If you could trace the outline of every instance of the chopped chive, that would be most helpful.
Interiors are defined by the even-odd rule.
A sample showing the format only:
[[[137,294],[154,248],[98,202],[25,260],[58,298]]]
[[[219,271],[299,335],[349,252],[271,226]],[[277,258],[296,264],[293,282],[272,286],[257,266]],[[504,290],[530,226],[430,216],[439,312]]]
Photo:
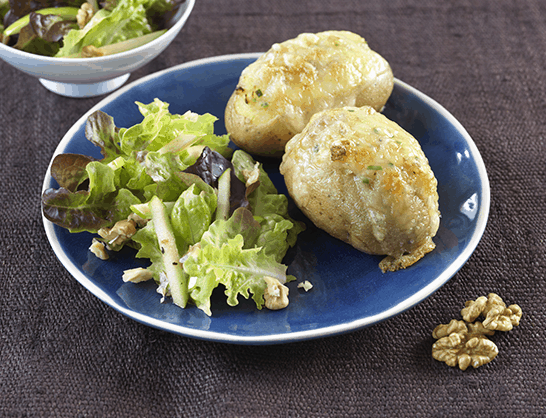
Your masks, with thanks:
[[[382,170],[382,167],[380,166],[371,165],[366,168],[369,170]]]
[[[257,91],[255,92],[258,97],[261,97],[263,94],[261,90],[262,89],[257,89],[259,90],[255,90]]]
[[[369,184],[369,182],[370,182],[368,178],[363,178],[362,181],[364,184]]]
[[[261,106],[265,108],[269,106],[270,105],[266,102],[262,103]]]

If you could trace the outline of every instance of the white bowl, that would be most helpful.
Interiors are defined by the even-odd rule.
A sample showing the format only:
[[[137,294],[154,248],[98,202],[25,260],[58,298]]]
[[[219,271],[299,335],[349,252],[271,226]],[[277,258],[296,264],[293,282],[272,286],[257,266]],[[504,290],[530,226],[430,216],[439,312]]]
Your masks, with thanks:
[[[69,97],[90,97],[108,93],[118,88],[126,82],[131,72],[145,65],[155,58],[171,43],[181,30],[189,16],[195,4],[195,0],[186,0],[171,20],[168,31],[158,38],[144,45],[129,51],[107,56],[91,58],[57,58],[37,55],[18,50],[0,43],[0,58],[17,69],[38,78],[42,85],[52,92]]]

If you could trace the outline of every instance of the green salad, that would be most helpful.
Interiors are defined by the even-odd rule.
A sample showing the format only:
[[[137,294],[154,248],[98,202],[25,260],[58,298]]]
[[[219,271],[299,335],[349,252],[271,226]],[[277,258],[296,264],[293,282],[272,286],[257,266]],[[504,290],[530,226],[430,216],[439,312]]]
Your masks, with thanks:
[[[168,17],[183,0],[108,0],[99,3],[95,0],[0,0],[0,42],[26,52],[47,56],[69,58],[84,58],[109,55],[132,49],[152,41],[166,32],[165,24]]]
[[[215,135],[213,126],[217,118],[209,114],[200,115],[190,112],[180,115],[170,113],[166,103],[156,99],[150,104],[136,103],[143,117],[142,122],[129,128],[116,128],[113,118],[101,111],[96,111],[88,118],[85,129],[87,140],[100,147],[103,158],[98,160],[80,154],[60,154],[55,157],[51,166],[51,175],[61,187],[47,189],[42,196],[43,215],[52,222],[73,232],[85,231],[98,234],[90,248],[99,258],[107,259],[110,251],[118,251],[126,245],[136,248],[136,257],[150,259],[150,267],[127,270],[123,280],[136,282],[153,278],[158,286],[158,292],[183,308],[190,302],[211,316],[210,298],[214,289],[222,284],[229,306],[238,305],[238,295],[254,300],[258,309],[264,307],[272,282],[279,286],[295,278],[286,274],[287,267],[282,261],[289,247],[294,245],[304,225],[289,217],[287,196],[278,192],[262,166],[244,151],[230,149],[228,135]]]

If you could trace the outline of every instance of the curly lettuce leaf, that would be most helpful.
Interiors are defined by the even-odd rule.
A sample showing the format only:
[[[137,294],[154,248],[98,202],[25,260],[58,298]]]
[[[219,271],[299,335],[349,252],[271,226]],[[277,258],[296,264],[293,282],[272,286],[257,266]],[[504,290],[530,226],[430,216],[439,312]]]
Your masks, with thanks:
[[[183,242],[183,247],[179,245],[185,253],[188,245],[193,245],[200,241],[203,235],[209,228],[217,204],[216,195],[213,188],[204,183],[195,183],[183,192],[175,203],[171,215],[171,220],[175,235],[179,239]]]
[[[155,151],[160,150],[161,146],[175,139],[180,134],[171,127],[171,120],[177,117],[169,112],[169,104],[161,101],[156,98],[153,102],[147,105],[137,102],[135,102],[144,118],[142,122],[127,129],[121,130],[120,134],[121,136],[120,141],[122,150],[127,154],[131,154],[133,152],[145,150],[150,151]]]
[[[263,278],[267,276],[277,278],[282,284],[287,281],[286,271],[287,267],[266,254],[259,248],[245,249],[243,235],[236,235],[235,237],[224,242],[220,246],[209,244],[202,245],[200,249],[193,251],[184,263],[184,269],[189,276],[195,279],[195,284],[190,280],[190,296],[199,309],[203,310],[207,315],[211,315],[210,304],[210,298],[214,289],[220,284],[224,285],[228,305],[233,306],[238,305],[238,296],[240,295],[247,299],[251,296],[259,310],[264,306],[264,292],[267,286]]]
[[[245,208],[237,208],[229,219],[225,220],[218,220],[211,224],[210,228],[202,235],[201,245],[211,245],[220,246],[229,240],[234,238],[238,235],[242,236],[244,240],[244,249],[254,248],[260,233],[260,223],[255,220],[251,212]]]
[[[141,123],[120,131],[120,141],[122,150],[126,153],[147,151],[151,152],[155,151],[177,153],[196,145],[206,146],[218,152],[227,158],[232,154],[229,148],[229,135],[220,136],[214,135],[214,123],[218,120],[215,116],[208,114],[199,115],[192,112],[187,112],[183,114],[170,114],[169,109],[169,104],[156,98],[152,103],[146,104],[135,102],[144,118]],[[194,141],[185,141],[189,136]]]
[[[187,188],[186,184],[176,175],[188,167],[185,165],[177,154],[161,154],[158,152],[151,152],[146,155],[145,162],[145,170],[147,175],[153,180],[155,187],[153,193],[163,200],[168,201],[175,201],[181,193]]]
[[[79,8],[86,0],[9,0],[5,2],[0,0],[0,6],[5,7],[7,2],[8,4],[10,14],[9,21],[4,23],[8,26],[16,20],[29,14],[30,12],[53,7],[75,7]]]
[[[52,56],[56,54],[59,49],[58,42],[73,29],[78,26],[74,21],[66,20],[61,16],[53,14],[39,14],[32,11],[29,16],[29,23],[22,28],[19,33],[17,42],[13,47],[24,51],[41,55]]]
[[[274,277],[282,283],[292,280],[291,276],[286,275],[287,266],[280,263],[287,249],[280,256],[280,250],[267,246],[261,246],[264,240],[272,239],[273,246],[286,236],[283,229],[292,225],[289,221],[279,229],[270,228],[266,231],[262,229],[262,225],[254,219],[253,214],[247,209],[242,207],[237,209],[229,219],[215,221],[203,235],[199,246],[192,249],[184,262],[184,268],[186,272],[192,279],[190,291],[190,296],[199,308],[210,316],[210,298],[214,289],[220,284],[224,285],[229,306],[234,306],[238,304],[238,295],[248,299],[250,291],[257,308],[261,309],[264,303],[263,294],[266,287],[264,276]]]
[[[98,161],[91,161],[85,165],[86,176],[89,181],[88,190],[71,191],[63,187],[56,190],[52,189],[46,190],[42,198],[43,211],[46,218],[58,225],[74,232],[86,231],[91,232],[96,232],[101,228],[113,225],[117,221],[124,219],[132,212],[130,206],[141,203],[141,200],[130,191],[124,188],[119,188],[119,178],[115,169]]]
[[[107,200],[99,202],[91,200],[89,192],[84,190],[75,192],[71,192],[63,187],[58,189],[47,189],[42,196],[42,207],[44,215],[47,219],[56,224],[67,229],[71,232],[82,232],[84,231],[96,233],[99,229],[111,226],[116,222],[127,218],[131,212],[130,207],[141,202],[140,200],[127,189],[122,189],[115,195],[109,196]]]
[[[99,110],[91,114],[86,121],[85,132],[86,137],[90,142],[99,147],[103,156],[103,162],[108,162],[113,160],[122,154],[119,144],[118,129],[115,125],[114,120],[111,116]]]
[[[147,187],[153,184],[153,180],[146,172],[146,167],[135,159],[131,158],[125,158],[124,160],[123,170],[120,174],[121,181],[128,189],[136,191],[141,192]]]
[[[291,221],[277,214],[268,214],[263,217],[260,222],[260,233],[256,241],[255,245],[261,247],[264,253],[273,257],[279,262],[281,262],[289,248],[289,247],[294,245],[289,239],[289,234],[292,229],[297,228],[298,225]]]
[[[101,228],[107,226],[112,218],[109,207],[105,208],[103,204],[97,204],[88,201],[89,192],[85,191],[72,192],[62,187],[58,189],[49,189],[45,190],[42,196],[42,208],[44,216],[50,221],[73,232],[79,232],[83,231],[96,232]]]
[[[86,170],[87,164],[95,160],[91,157],[78,154],[65,153],[57,155],[53,160],[51,167],[51,175],[57,182],[59,186],[67,189],[72,192],[77,190],[77,189],[84,181],[88,179],[88,174]]]
[[[232,161],[237,177],[246,183],[247,187],[247,196],[254,216],[264,219],[264,226],[268,225],[272,225],[268,219],[275,215],[278,215],[291,223],[293,227],[287,228],[288,224],[284,223],[275,227],[286,231],[286,241],[289,246],[294,246],[297,240],[297,235],[305,229],[305,225],[292,219],[288,213],[288,198],[283,194],[279,194],[273,183],[261,165],[255,162],[251,156],[244,151],[238,150],[233,153]],[[265,231],[271,227],[267,227],[263,230]]]

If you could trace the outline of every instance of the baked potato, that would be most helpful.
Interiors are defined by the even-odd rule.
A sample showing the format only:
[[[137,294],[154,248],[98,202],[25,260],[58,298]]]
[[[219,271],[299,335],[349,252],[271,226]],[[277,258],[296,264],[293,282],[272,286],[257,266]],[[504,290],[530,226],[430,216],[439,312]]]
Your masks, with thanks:
[[[440,219],[437,188],[437,181],[417,140],[398,125],[370,107],[345,107],[322,111],[314,115],[303,131],[292,138],[287,144],[280,168],[290,195],[301,210],[315,225],[337,238],[366,253],[387,256],[379,264],[383,272],[396,270],[410,266],[436,247],[432,239],[438,230]]]
[[[273,45],[271,49],[243,70],[236,88],[228,101],[225,112],[225,124],[233,142],[241,148],[253,154],[272,156],[281,156],[286,142],[305,127],[313,114],[325,109],[347,106],[371,106],[379,111],[385,104],[393,89],[393,74],[387,61],[377,53],[371,50],[365,40],[358,35],[347,31],[328,31],[316,34],[304,33],[293,39]]]

